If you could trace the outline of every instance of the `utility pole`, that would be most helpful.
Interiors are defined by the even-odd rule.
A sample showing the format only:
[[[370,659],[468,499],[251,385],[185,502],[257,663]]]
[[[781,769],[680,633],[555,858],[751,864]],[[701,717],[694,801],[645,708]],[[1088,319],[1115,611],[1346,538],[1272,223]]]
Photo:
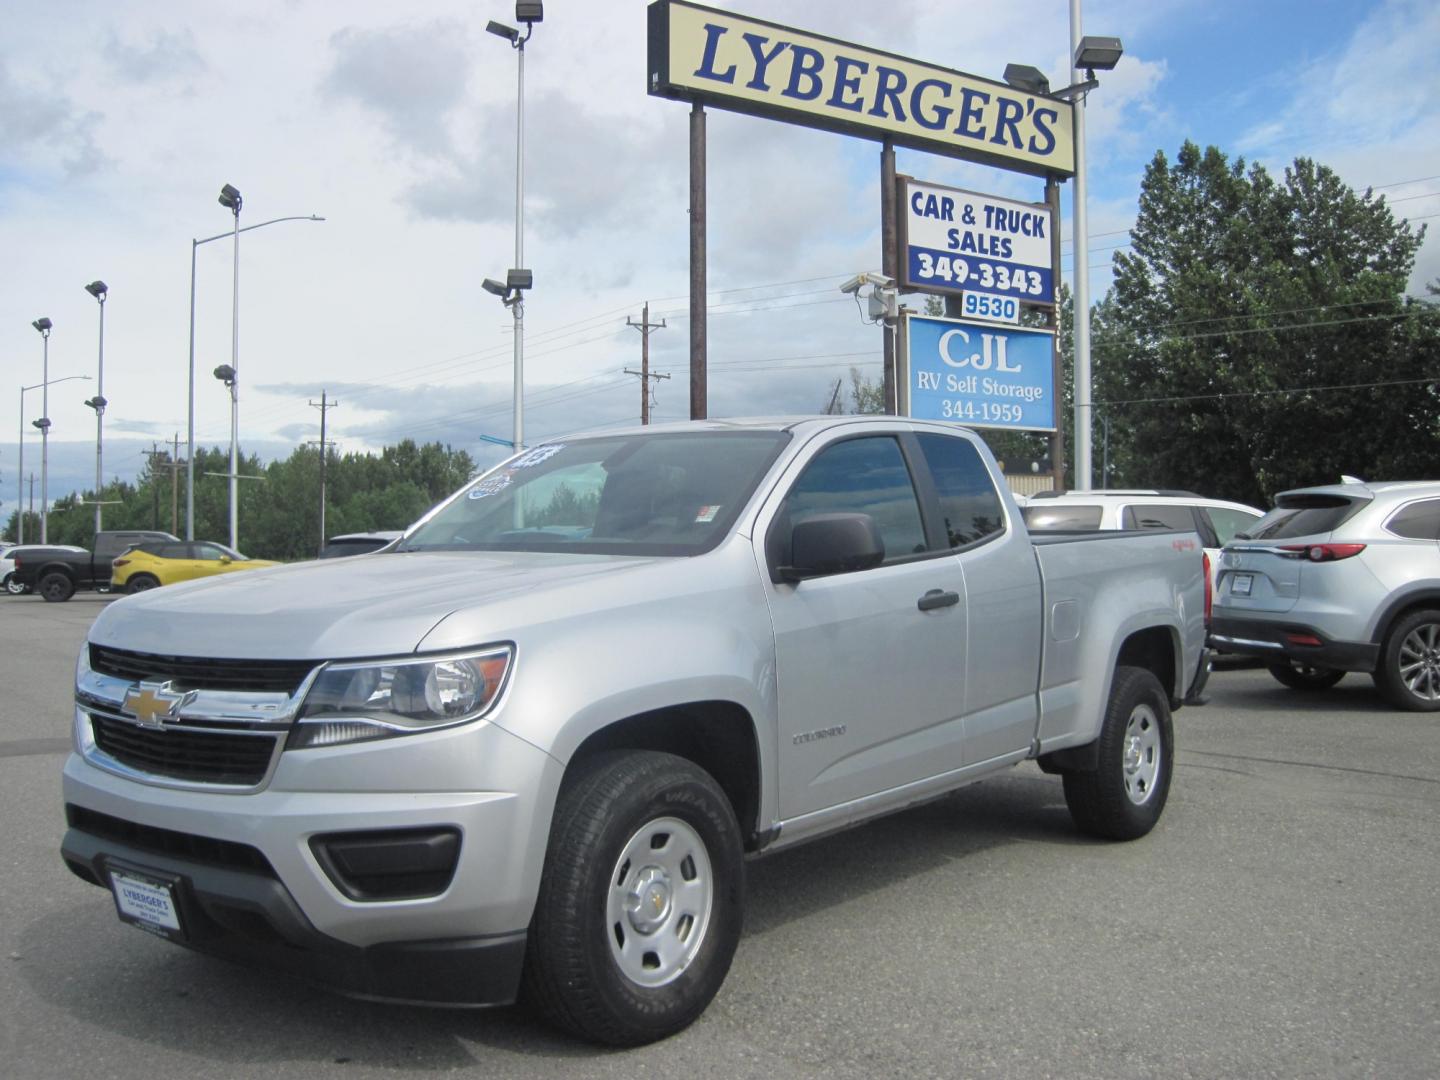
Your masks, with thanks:
[[[326,535],[325,522],[326,500],[326,460],[327,454],[326,425],[328,409],[339,406],[339,401],[329,401],[326,392],[322,391],[322,399],[320,403],[309,401],[309,405],[320,410],[321,418],[319,450],[320,454],[319,471],[320,488],[319,519],[319,542],[317,551],[324,548]]]
[[[651,380],[670,379],[670,374],[651,374],[649,367],[649,337],[652,330],[666,327],[666,320],[662,319],[658,325],[649,322],[649,306],[648,301],[643,305],[641,322],[637,323],[632,319],[627,318],[627,326],[636,327],[642,334],[642,361],[641,370],[624,369],[626,373],[640,376],[641,398],[641,425],[648,425],[650,420]]]
[[[148,451],[141,451],[149,458],[150,476],[150,483],[152,490],[152,530],[159,530],[159,485],[156,470],[157,463],[162,457],[169,458],[169,451],[160,451],[156,442],[152,441],[152,449]]]

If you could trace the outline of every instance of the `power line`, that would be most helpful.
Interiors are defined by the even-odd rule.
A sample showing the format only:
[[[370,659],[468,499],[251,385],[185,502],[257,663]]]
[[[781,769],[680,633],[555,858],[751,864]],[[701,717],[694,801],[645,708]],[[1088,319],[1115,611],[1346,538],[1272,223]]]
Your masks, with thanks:
[[[1235,398],[1246,398],[1313,393],[1435,383],[1440,375],[1426,378],[1282,389],[1262,391],[1228,392],[1209,394],[1109,400],[1092,402],[1094,406],[1168,403]]]

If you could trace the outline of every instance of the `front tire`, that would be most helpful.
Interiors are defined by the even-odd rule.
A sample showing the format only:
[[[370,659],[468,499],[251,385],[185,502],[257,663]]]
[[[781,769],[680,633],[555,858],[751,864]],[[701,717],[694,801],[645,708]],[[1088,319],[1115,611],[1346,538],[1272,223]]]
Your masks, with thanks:
[[[526,958],[524,993],[552,1022],[585,1039],[618,1046],[636,1046],[667,1037],[685,1028],[705,1010],[725,978],[739,939],[743,918],[744,869],[741,836],[730,802],[710,775],[690,761],[661,752],[607,752],[576,766],[557,802]]]
[[[1381,655],[1380,665],[1374,674],[1375,682],[1387,699],[1395,708],[1408,711],[1440,711],[1440,609],[1421,609],[1409,613],[1398,620],[1388,634]]]
[[[1168,698],[1158,679],[1147,669],[1124,666],[1117,667],[1098,743],[1098,765],[1095,770],[1066,772],[1063,777],[1066,802],[1078,830],[1102,839],[1131,840],[1148,834],[1157,822],[1166,803],[1172,775],[1174,752],[1173,727]]]
[[[22,595],[29,591],[29,587],[23,584],[12,573],[7,575],[4,580],[4,587],[7,593],[11,595]]]
[[[75,586],[73,582],[66,574],[56,571],[44,575],[38,583],[38,590],[47,602],[61,602],[68,601],[75,592]]]
[[[1302,661],[1294,660],[1268,665],[1268,670],[1275,679],[1289,688],[1302,691],[1322,691],[1334,686],[1344,677],[1345,671],[1316,666]]]

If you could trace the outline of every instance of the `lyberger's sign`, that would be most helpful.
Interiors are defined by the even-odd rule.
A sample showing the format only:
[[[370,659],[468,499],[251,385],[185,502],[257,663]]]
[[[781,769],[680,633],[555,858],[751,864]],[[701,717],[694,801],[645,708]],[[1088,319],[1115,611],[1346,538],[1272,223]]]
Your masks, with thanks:
[[[649,6],[648,89],[651,95],[691,99],[719,107],[874,139],[891,138],[897,145],[984,162],[1002,168],[1058,177],[1073,176],[1072,108],[1068,103],[1025,93],[995,82],[762,21],[677,0],[657,0]]]

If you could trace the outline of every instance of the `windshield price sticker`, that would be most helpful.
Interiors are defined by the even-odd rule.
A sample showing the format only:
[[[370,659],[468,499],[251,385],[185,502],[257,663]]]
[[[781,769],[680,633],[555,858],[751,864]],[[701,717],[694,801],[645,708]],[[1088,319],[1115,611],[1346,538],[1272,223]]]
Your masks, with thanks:
[[[1019,324],[1020,304],[1015,298],[980,292],[967,291],[962,293],[961,314],[965,319],[977,319],[1012,324]]]
[[[1055,431],[1054,333],[988,324],[910,315],[906,320],[909,414],[912,418],[958,422],[971,426],[1043,431]]]
[[[1055,226],[1050,209],[1043,205],[1012,201],[907,179],[903,186],[904,202],[900,216],[905,254],[901,287],[931,292],[963,292],[977,289],[1037,304],[1054,303],[1051,237]]]

